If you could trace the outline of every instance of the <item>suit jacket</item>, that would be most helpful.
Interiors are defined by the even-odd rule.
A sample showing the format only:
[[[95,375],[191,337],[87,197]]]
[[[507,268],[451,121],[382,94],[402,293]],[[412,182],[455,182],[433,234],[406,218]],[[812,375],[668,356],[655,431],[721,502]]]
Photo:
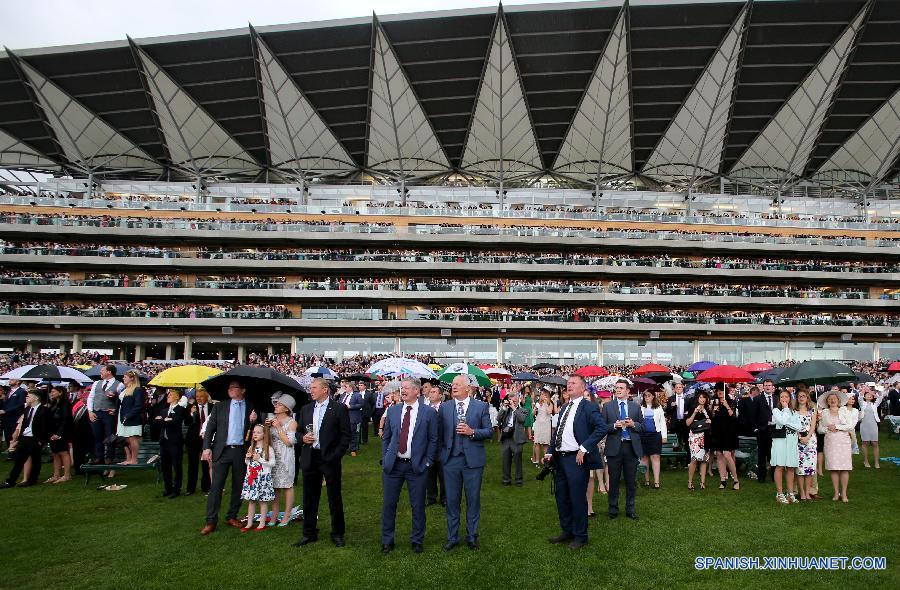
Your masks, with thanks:
[[[318,435],[321,454],[323,463],[338,463],[346,453],[350,445],[351,439],[351,430],[348,412],[345,406],[333,400],[329,400],[327,404]],[[313,424],[315,402],[310,402],[302,407],[298,419],[298,440],[301,439],[307,428]],[[301,442],[300,459],[300,468],[306,472],[313,467],[312,460],[313,446]]]
[[[745,435],[752,436],[756,427],[756,403],[754,398],[747,396],[742,398],[738,401],[737,410],[738,420],[741,434]]]
[[[670,422],[673,426],[678,422],[677,413],[677,397],[674,395],[668,398],[665,409],[665,413]],[[683,405],[683,416],[680,422],[684,422],[693,410],[696,405],[696,399],[694,395],[689,395],[685,394]]]
[[[603,419],[598,405],[582,400],[579,404],[574,416],[567,418],[573,421],[573,433],[578,444],[588,452],[584,460],[584,466],[589,469],[600,469],[602,465],[598,444],[607,433],[607,425]],[[553,435],[547,453],[553,454],[556,459],[558,451],[555,445],[557,435]]]
[[[528,441],[528,435],[525,426],[525,421],[526,413],[523,407],[519,406],[515,411],[515,416],[513,419],[513,426],[512,439],[517,444],[523,444]],[[501,409],[498,415],[497,423],[501,432],[501,439],[504,438],[503,432],[508,422],[510,413],[512,412],[512,407]]]
[[[184,443],[184,437],[182,433],[182,426],[188,413],[184,407],[176,404],[170,416],[169,413],[169,404],[164,401],[154,406],[151,412],[151,437],[160,442],[164,441],[169,444],[180,445]],[[166,420],[166,418],[171,418],[171,420]]]
[[[139,386],[134,390],[132,395],[123,397],[119,410],[119,420],[125,426],[140,426],[142,423],[141,417],[143,409],[145,396],[145,390]]]
[[[759,393],[754,400],[754,427],[759,431],[764,431],[768,429],[769,422],[772,420],[772,409],[769,405],[765,393]],[[772,395],[773,404],[777,405],[777,392]]]
[[[203,450],[212,449],[213,461],[218,460],[226,446],[230,415],[231,399],[214,405],[207,420],[203,446]],[[254,410],[252,403],[245,398],[245,410],[244,423],[242,428],[244,448],[246,448],[250,432],[255,423],[251,423],[250,416]]]
[[[5,413],[2,417],[3,424],[8,425],[11,429],[15,425],[19,418],[24,413],[24,409],[26,393],[26,389],[20,386],[9,393],[4,403],[4,407]]]
[[[374,391],[368,388],[363,396],[362,416],[364,420],[368,420],[373,416],[375,408],[376,398]]]
[[[51,430],[50,411],[46,406],[38,405],[35,414],[31,422],[32,438],[36,440],[40,445],[44,445],[49,441],[49,437],[54,434]],[[20,434],[22,437],[27,425],[23,418]],[[28,408],[21,414],[25,416]]]
[[[362,420],[362,414],[363,400],[362,396],[358,391],[354,391],[349,396],[347,406],[350,424],[359,424]]]
[[[489,410],[489,405],[485,402],[470,397],[465,418],[465,423],[475,431],[473,436],[462,438],[463,444],[462,449],[468,468],[476,468],[483,467],[486,462],[486,454],[483,440],[492,438],[493,434]],[[444,465],[449,460],[456,432],[457,418],[457,400],[451,399],[442,403],[438,412],[439,418],[439,450],[440,460]]]
[[[414,472],[422,474],[434,463],[437,452],[438,438],[438,414],[420,398],[417,418],[411,440],[411,462]],[[396,461],[402,424],[402,413],[406,405],[404,402],[394,404],[386,410],[382,440],[382,466],[385,473],[390,473]]]
[[[607,433],[605,449],[605,457],[615,457],[619,455],[622,449],[622,429],[614,426],[615,422],[620,419],[619,399],[613,398],[610,402],[605,404],[602,408],[603,417],[607,426]],[[642,410],[636,402],[626,401],[626,410],[628,417],[634,422],[634,426],[630,430],[630,436],[632,448],[638,457],[643,455],[640,439],[640,434],[644,429]]]

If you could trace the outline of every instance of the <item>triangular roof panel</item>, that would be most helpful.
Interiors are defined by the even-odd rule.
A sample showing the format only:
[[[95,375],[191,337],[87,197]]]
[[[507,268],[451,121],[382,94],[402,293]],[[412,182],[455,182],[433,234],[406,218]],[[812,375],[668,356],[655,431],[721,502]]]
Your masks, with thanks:
[[[4,131],[0,130],[0,168],[24,168],[47,169],[59,169],[59,166],[51,160]]]

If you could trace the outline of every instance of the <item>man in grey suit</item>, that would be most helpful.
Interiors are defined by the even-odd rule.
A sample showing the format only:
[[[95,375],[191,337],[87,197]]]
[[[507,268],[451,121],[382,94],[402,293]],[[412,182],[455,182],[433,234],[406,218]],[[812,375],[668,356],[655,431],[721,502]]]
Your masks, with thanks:
[[[470,549],[478,549],[478,525],[480,518],[480,490],[486,458],[484,442],[493,436],[488,404],[470,397],[472,386],[468,375],[457,375],[452,382],[451,399],[441,404],[439,412],[439,456],[443,469],[447,500],[446,510],[448,537],[443,549],[450,551],[459,544],[459,533],[462,490],[465,489],[467,509],[466,522],[467,532],[466,541]]]
[[[607,433],[605,451],[609,473],[608,513],[610,519],[616,518],[620,512],[618,506],[620,478],[624,471],[626,490],[626,517],[636,521],[638,517],[635,511],[636,475],[639,458],[643,455],[639,433],[643,431],[643,421],[641,408],[637,403],[628,400],[630,385],[627,380],[618,380],[615,386],[615,400],[603,406],[603,418],[607,425]]]
[[[502,403],[497,422],[500,430],[500,435],[502,466],[502,483],[506,486],[511,485],[511,465],[515,460],[516,474],[516,486],[521,487],[523,483],[522,460],[522,448],[528,437],[525,427],[525,411],[519,404],[519,395],[510,393]]]

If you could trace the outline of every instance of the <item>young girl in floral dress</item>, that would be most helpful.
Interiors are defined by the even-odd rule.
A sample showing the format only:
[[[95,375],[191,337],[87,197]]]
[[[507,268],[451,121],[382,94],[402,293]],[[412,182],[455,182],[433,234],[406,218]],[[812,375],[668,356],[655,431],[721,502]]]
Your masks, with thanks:
[[[248,510],[247,525],[240,530],[245,533],[251,530],[260,531],[265,530],[269,503],[275,499],[275,493],[272,480],[272,469],[275,464],[275,457],[269,445],[270,436],[267,427],[258,424],[253,430],[251,444],[245,458],[247,469],[240,499],[248,501]],[[261,517],[257,527],[253,529],[253,521],[257,502],[259,502]]]

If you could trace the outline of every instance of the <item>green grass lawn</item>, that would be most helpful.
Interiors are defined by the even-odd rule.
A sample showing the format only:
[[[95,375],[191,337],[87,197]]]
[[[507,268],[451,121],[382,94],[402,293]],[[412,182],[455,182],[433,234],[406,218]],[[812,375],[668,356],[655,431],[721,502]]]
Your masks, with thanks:
[[[900,469],[884,462],[880,471],[864,470],[857,455],[850,483],[850,505],[830,502],[830,479],[821,478],[822,502],[780,507],[774,500],[774,486],[745,479],[742,491],[720,491],[712,479],[706,491],[687,491],[685,469],[665,469],[660,491],[640,487],[637,502],[640,521],[605,518],[605,496],[595,495],[594,506],[599,516],[590,522],[590,546],[578,552],[547,544],[546,538],[558,533],[555,506],[547,484],[534,481],[536,470],[526,459],[526,485],[522,488],[501,487],[498,445],[489,445],[489,461],[482,493],[481,550],[474,552],[462,547],[449,554],[442,551],[446,528],[443,510],[438,506],[429,507],[425,554],[412,554],[407,541],[410,527],[409,506],[401,504],[396,550],[388,556],[380,555],[380,482],[377,444],[371,442],[358,457],[344,460],[344,495],[347,525],[347,547],[339,549],[330,544],[327,506],[323,493],[322,541],[298,550],[290,546],[300,534],[301,526],[243,535],[227,526],[205,539],[200,536],[206,499],[201,495],[171,501],[162,497],[151,473],[127,474],[116,478],[129,487],[121,492],[96,491],[75,480],[65,485],[0,491],[4,515],[0,556],[0,588],[321,588],[510,588],[673,587],[714,588],[751,586],[755,588],[900,588],[900,522],[898,496]],[[696,571],[693,562],[697,556],[886,556],[886,571],[754,572]],[[883,456],[900,456],[900,442],[882,433]]]

